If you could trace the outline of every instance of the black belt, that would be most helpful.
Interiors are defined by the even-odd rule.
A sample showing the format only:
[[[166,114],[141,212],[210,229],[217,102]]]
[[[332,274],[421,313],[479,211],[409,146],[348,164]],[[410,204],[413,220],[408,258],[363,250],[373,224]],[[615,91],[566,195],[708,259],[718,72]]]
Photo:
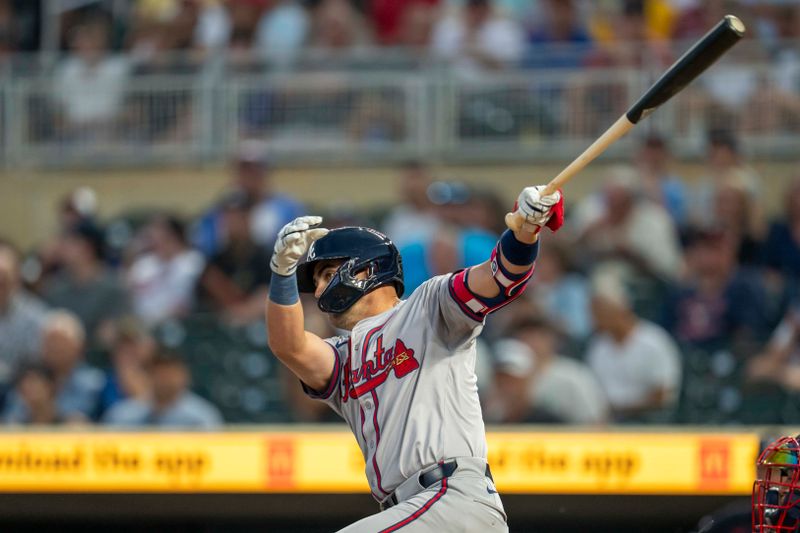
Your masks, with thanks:
[[[444,479],[451,477],[458,467],[456,460],[454,459],[440,463],[434,468],[424,473],[419,475],[419,483],[422,487],[427,488]],[[390,495],[385,501],[381,503],[381,510],[386,510],[398,504],[396,492]],[[485,476],[494,481],[488,463],[485,470]]]

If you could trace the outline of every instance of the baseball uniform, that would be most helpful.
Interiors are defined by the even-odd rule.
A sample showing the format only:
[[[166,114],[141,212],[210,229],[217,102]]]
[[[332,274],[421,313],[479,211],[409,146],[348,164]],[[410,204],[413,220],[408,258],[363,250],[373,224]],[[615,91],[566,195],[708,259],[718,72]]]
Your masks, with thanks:
[[[505,512],[486,465],[487,446],[475,375],[475,339],[483,328],[483,319],[472,310],[454,278],[459,274],[450,274],[430,279],[392,309],[360,321],[349,335],[326,339],[335,355],[335,364],[329,386],[323,391],[304,390],[311,396],[324,401],[345,419],[356,437],[366,462],[366,473],[373,496],[382,504],[383,512],[366,518],[342,530],[346,532],[435,531],[507,531]],[[435,474],[452,470],[452,474],[442,479]],[[430,486],[422,486],[432,479],[436,481]]]

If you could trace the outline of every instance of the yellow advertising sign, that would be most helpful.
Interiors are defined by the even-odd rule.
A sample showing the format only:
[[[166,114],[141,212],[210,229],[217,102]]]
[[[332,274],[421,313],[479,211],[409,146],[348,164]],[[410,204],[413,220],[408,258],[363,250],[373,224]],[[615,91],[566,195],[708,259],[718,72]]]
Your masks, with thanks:
[[[174,491],[261,491],[264,487],[264,436],[259,434],[100,434],[44,434],[0,434],[0,491],[8,492],[47,491],[131,491],[169,492]]]
[[[678,434],[578,434],[493,433],[488,436],[489,460],[499,490],[509,493],[643,494],[749,494],[752,486],[759,443],[758,435]]]
[[[0,492],[368,492],[361,453],[349,431],[334,432],[170,433],[44,433],[0,434]],[[749,494],[759,439],[753,434],[503,433],[490,433],[489,438],[489,459],[499,491],[512,493],[641,494]]]

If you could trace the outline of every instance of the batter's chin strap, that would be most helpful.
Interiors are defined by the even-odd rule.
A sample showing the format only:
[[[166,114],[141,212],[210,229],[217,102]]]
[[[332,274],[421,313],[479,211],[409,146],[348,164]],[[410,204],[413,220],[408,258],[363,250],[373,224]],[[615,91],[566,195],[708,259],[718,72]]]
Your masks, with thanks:
[[[499,251],[496,247],[492,254],[490,262],[494,280],[501,292],[495,297],[486,297],[477,295],[469,289],[468,281],[469,269],[457,271],[451,279],[451,286],[453,295],[463,311],[476,320],[481,320],[487,315],[510,303],[522,294],[534,271],[534,264],[525,272],[518,274],[511,273],[503,265],[499,258]]]

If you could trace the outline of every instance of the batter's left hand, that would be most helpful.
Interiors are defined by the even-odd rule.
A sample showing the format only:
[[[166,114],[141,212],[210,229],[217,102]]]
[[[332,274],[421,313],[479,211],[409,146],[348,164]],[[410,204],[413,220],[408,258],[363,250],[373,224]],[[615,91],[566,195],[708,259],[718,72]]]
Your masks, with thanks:
[[[543,195],[544,185],[527,187],[521,192],[515,205],[515,211],[524,217],[524,222],[520,230],[536,234],[545,226],[555,233],[562,225],[564,217],[563,196],[560,191],[547,195]]]
[[[295,273],[299,261],[314,241],[326,235],[330,230],[320,227],[323,217],[315,216],[303,216],[295,219],[284,226],[278,234],[270,264],[272,271],[282,276],[288,276]]]

